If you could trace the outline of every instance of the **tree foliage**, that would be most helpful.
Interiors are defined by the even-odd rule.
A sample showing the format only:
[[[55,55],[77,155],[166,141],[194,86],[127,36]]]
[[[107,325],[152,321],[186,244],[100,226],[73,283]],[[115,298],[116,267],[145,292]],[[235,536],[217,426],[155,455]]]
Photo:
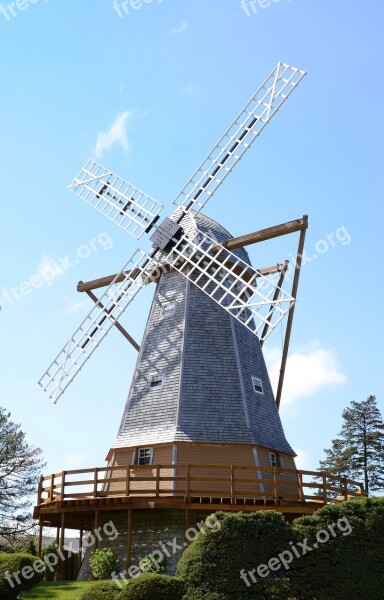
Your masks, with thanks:
[[[332,448],[324,450],[326,457],[320,464],[320,470],[329,472],[337,475],[359,480],[363,479],[366,492],[378,491],[384,488],[384,422],[376,401],[375,396],[369,396],[366,401],[358,402],[352,401],[351,405],[342,412],[343,424],[338,438],[332,440]]]
[[[30,496],[36,493],[40,472],[44,465],[40,449],[29,445],[25,438],[25,433],[21,431],[20,426],[10,420],[10,414],[5,409],[0,407],[0,537],[10,541],[16,537],[22,535],[32,527],[31,516],[27,509],[31,506]]]

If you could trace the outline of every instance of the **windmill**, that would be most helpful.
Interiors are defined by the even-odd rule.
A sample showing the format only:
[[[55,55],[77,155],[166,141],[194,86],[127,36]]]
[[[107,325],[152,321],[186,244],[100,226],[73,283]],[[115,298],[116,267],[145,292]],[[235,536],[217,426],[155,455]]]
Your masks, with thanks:
[[[136,367],[116,442],[108,452],[107,467],[91,469],[91,480],[83,479],[87,469],[56,474],[42,480],[35,514],[40,520],[40,533],[44,524],[60,528],[62,544],[66,527],[90,530],[112,516],[118,521],[125,548],[115,547],[128,567],[133,555],[174,536],[182,539],[190,521],[225,505],[227,510],[257,510],[267,506],[295,513],[316,510],[311,504],[303,508],[303,481],[294,464],[294,452],[285,437],[278,412],[280,402],[307,224],[307,216],[233,239],[222,226],[201,213],[207,202],[305,76],[306,72],[279,62],[174,199],[174,213],[160,221],[161,204],[106,168],[90,159],[71,183],[68,189],[136,239],[150,233],[151,250],[136,250],[117,274],[78,284],[78,292],[87,293],[95,304],[38,383],[56,403],[111,329],[116,327],[139,352]],[[300,234],[291,292],[283,288],[289,261],[256,269],[251,264],[245,246],[296,232]],[[153,282],[157,285],[142,344],[138,345],[118,320],[142,289]],[[287,322],[278,388],[275,400],[262,352],[263,343],[286,316]],[[101,288],[107,288],[98,299],[93,291]],[[72,476],[81,474],[82,479],[76,483]]]

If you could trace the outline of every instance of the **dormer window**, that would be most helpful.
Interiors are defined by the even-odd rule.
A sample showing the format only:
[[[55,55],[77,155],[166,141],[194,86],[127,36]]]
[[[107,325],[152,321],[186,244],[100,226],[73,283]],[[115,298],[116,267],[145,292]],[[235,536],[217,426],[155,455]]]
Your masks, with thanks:
[[[160,313],[162,317],[172,316],[175,312],[176,304],[173,300],[172,302],[165,302],[161,304],[161,309]]]
[[[270,451],[269,452],[269,458],[270,466],[272,467],[276,467],[281,468],[282,466],[282,462],[280,457],[278,453]]]
[[[160,387],[163,385],[164,379],[164,374],[155,374],[150,377],[150,381],[149,386],[151,388]]]
[[[152,464],[153,456],[153,448],[140,448],[138,451],[138,459],[137,464],[140,465],[150,465]]]
[[[255,393],[260,394],[264,394],[263,385],[262,380],[258,377],[253,376],[252,379],[252,383]]]

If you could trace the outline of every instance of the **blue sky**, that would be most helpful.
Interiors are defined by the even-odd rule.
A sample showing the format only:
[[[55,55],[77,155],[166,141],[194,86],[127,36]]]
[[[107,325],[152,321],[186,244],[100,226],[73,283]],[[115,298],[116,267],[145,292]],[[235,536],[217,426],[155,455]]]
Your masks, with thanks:
[[[384,10],[381,0],[279,0],[263,0],[244,11],[239,0],[168,0],[127,4],[129,14],[113,9],[112,0],[23,0],[24,11],[5,2],[0,17],[0,39],[2,62],[0,110],[2,188],[0,318],[2,346],[0,402],[24,428],[30,441],[42,448],[50,471],[101,465],[118,428],[137,354],[116,330],[111,333],[55,407],[35,383],[91,307],[88,300],[76,292],[76,283],[119,271],[138,243],[65,189],[90,155],[167,206],[170,213],[170,202],[264,78],[280,60],[309,71],[306,78],[211,201],[205,212],[238,235],[309,214],[310,225],[306,245],[308,258],[302,272],[282,412],[285,431],[304,468],[316,468],[323,451],[340,429],[342,408],[373,393],[384,411],[382,374],[383,342],[381,251],[383,212],[383,101],[382,22]],[[256,268],[283,261],[296,251],[296,236],[254,247],[249,251]],[[137,341],[141,339],[153,289],[148,288],[122,321]],[[281,332],[277,330],[264,346],[273,377],[281,344]],[[37,288],[38,275],[52,277]],[[148,240],[138,244],[148,250]]]

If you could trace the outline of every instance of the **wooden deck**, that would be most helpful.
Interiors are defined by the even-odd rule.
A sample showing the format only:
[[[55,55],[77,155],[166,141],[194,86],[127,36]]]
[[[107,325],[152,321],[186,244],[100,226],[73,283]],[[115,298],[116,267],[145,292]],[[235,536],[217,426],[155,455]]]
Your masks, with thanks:
[[[33,516],[46,526],[59,527],[65,514],[66,528],[89,529],[93,527],[96,512],[117,510],[164,509],[243,511],[272,510],[294,515],[311,514],[331,501],[342,501],[365,494],[362,483],[321,472],[268,467],[229,465],[166,464],[141,466],[135,465],[81,469],[56,473],[41,478],[38,493],[37,503]]]

